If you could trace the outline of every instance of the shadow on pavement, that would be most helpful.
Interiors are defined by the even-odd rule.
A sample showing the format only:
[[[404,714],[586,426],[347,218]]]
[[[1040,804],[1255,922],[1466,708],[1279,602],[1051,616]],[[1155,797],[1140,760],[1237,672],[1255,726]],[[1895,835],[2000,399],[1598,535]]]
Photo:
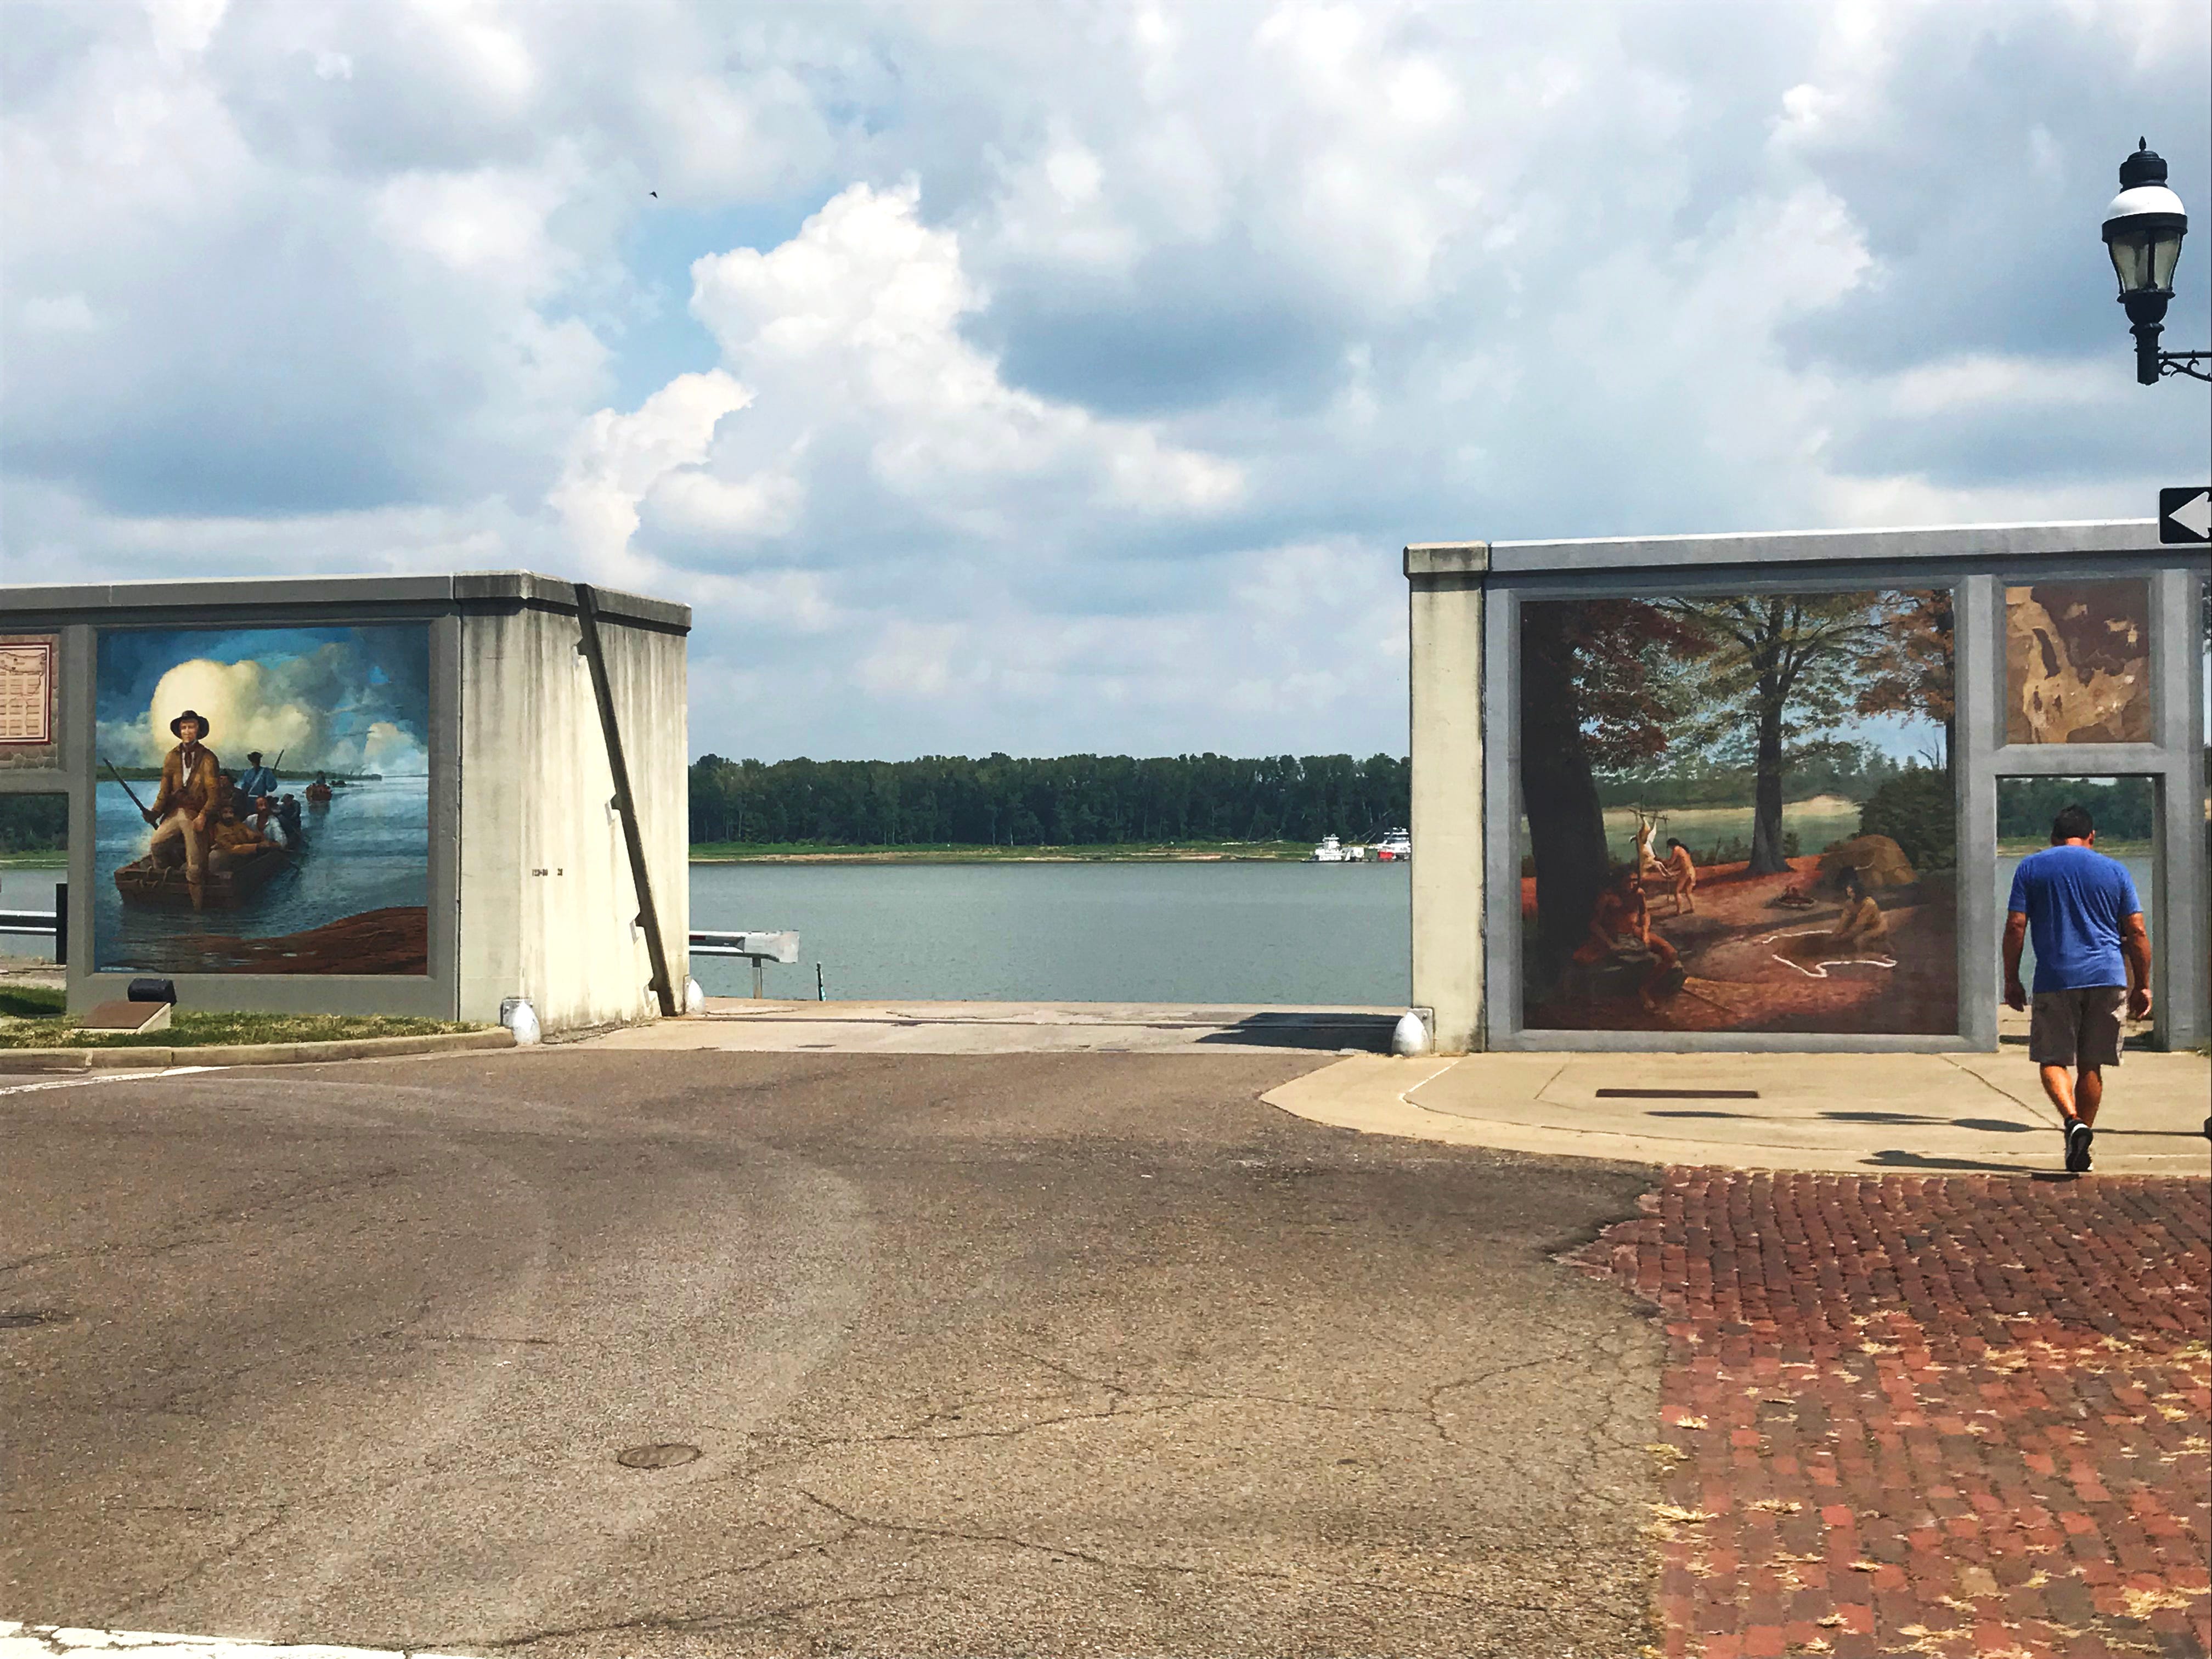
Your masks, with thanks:
[[[1993,1133],[2037,1133],[2041,1126],[2009,1120],[1979,1118],[1948,1118],[1938,1115],[1877,1111],[1832,1111],[1820,1112],[1821,1118],[1840,1121],[1874,1123],[1941,1125]]]
[[[1925,1155],[1897,1149],[1889,1149],[1870,1154],[1863,1163],[1872,1167],[1881,1169],[1971,1171],[2014,1174],[2020,1173],[2017,1164],[1974,1159]]]
[[[1398,1016],[1387,1014],[1311,1014],[1287,1012],[1249,1015],[1231,1027],[1198,1038],[1200,1044],[1304,1048],[1332,1052],[1347,1049],[1381,1054],[1389,1053],[1391,1036]]]

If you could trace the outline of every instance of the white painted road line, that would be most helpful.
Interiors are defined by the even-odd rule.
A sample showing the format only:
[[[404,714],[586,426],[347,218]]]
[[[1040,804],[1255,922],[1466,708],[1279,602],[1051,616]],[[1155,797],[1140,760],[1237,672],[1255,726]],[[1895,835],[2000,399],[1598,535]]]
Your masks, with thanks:
[[[187,1066],[137,1071],[122,1071],[92,1073],[25,1084],[0,1086],[0,1096],[82,1086],[101,1082],[136,1080],[210,1072],[227,1069],[222,1066]],[[6,1621],[0,1621],[0,1628],[4,1628]]]
[[[319,1644],[286,1645],[171,1633],[95,1630],[0,1620],[0,1659],[56,1659],[57,1656],[125,1652],[170,1659],[465,1659],[462,1656],[435,1654],[417,1650],[390,1650]]]

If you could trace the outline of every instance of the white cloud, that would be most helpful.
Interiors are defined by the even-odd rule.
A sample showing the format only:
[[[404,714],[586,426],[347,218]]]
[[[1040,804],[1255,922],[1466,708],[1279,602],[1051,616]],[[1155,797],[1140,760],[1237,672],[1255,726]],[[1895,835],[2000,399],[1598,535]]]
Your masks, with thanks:
[[[0,141],[10,231],[0,250],[0,566],[10,578],[539,566],[659,591],[696,606],[695,737],[725,752],[902,753],[951,749],[1395,748],[1403,744],[1402,541],[2138,513],[2211,441],[2202,404],[2134,387],[2093,227],[2120,152],[2147,131],[2184,181],[2212,178],[2200,69],[2212,46],[2201,4],[2071,0],[1850,0],[1815,7],[1464,7],[1243,0],[1194,7],[798,9],[659,0],[577,9],[506,0],[88,8],[16,0]]]
[[[53,297],[34,296],[25,301],[21,310],[21,325],[27,331],[48,333],[88,333],[99,327],[99,322],[83,295],[74,293]]]
[[[841,447],[820,434],[841,432],[867,450],[873,482],[925,512],[976,525],[971,514],[1023,485],[1045,480],[1083,502],[1111,501],[1148,514],[1212,513],[1234,503],[1243,490],[1242,471],[1233,462],[1171,443],[1153,424],[1107,420],[1008,386],[994,362],[962,334],[961,322],[988,302],[963,270],[957,234],[921,222],[918,189],[911,181],[888,191],[856,184],[836,196],[790,240],[767,253],[743,248],[697,262],[693,310],[714,334],[726,365],[763,391],[749,424],[788,435],[780,444],[786,479],[808,448],[824,455]]]
[[[548,498],[568,527],[574,550],[592,574],[611,576],[629,568],[630,539],[639,526],[639,502],[674,470],[695,465],[705,457],[718,422],[750,402],[750,394],[729,374],[715,370],[678,377],[629,416],[602,409],[586,422],[573,442],[562,477]]]

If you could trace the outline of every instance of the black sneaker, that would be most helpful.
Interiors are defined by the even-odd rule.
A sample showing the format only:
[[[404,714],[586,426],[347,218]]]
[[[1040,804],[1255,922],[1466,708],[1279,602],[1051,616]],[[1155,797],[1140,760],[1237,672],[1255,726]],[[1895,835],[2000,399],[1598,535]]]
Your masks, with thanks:
[[[2091,1145],[2094,1133],[2088,1125],[2075,1118],[2068,1120],[2065,1135],[2066,1145],[2065,1168],[2069,1172],[2078,1173],[2087,1172],[2091,1168]]]

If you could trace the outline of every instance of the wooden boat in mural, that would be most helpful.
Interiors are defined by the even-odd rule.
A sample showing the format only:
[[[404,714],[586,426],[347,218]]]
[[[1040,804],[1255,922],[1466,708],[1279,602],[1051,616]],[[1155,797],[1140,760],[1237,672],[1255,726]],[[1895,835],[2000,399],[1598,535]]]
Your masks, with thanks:
[[[208,872],[202,884],[202,910],[235,910],[250,903],[282,872],[295,866],[295,854],[281,846],[270,846],[249,857],[228,863],[223,870]],[[194,906],[185,867],[181,864],[159,866],[150,854],[117,869],[114,878],[124,902],[156,908],[191,910]]]

